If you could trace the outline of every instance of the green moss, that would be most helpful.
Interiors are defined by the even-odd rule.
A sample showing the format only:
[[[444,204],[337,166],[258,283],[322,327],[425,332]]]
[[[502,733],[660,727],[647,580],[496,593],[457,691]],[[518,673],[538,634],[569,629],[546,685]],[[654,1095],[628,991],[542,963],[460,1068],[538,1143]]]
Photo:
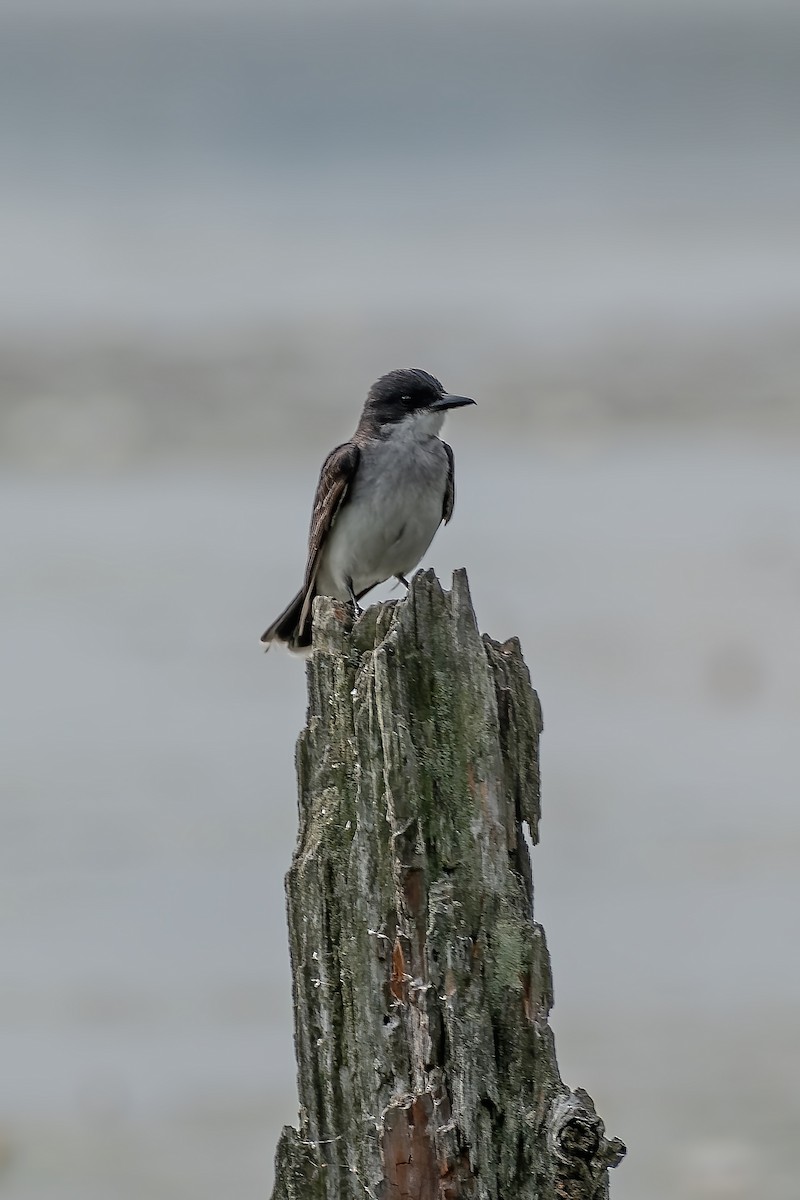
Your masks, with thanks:
[[[506,917],[498,917],[490,928],[490,966],[487,970],[489,991],[495,1004],[501,1002],[508,994],[521,993],[523,989],[523,977],[530,958],[529,939],[526,931],[519,921]]]

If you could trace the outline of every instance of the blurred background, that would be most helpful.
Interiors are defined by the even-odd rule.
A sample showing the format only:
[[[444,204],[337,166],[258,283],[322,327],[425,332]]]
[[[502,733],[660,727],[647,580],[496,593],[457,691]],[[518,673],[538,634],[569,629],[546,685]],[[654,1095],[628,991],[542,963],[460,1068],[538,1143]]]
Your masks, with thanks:
[[[393,366],[420,365],[480,405],[447,421],[459,468],[457,514],[425,560],[444,576],[466,564],[481,627],[499,638],[519,634],[544,706],[542,843],[535,853],[537,915],[548,931],[557,993],[553,1021],[564,1079],[586,1087],[630,1156],[611,1181],[615,1199],[795,1197],[798,1120],[800,840],[796,744],[800,707],[800,70],[800,9],[789,0],[509,0],[390,4],[353,0],[3,0],[0,16],[0,437],[2,784],[0,863],[0,1196],[9,1200],[208,1200],[269,1196],[278,1128],[297,1117],[282,882],[297,827],[292,746],[305,714],[303,665],[276,652],[264,659],[256,639],[299,585],[312,492],[323,455],[351,433],[368,384]]]

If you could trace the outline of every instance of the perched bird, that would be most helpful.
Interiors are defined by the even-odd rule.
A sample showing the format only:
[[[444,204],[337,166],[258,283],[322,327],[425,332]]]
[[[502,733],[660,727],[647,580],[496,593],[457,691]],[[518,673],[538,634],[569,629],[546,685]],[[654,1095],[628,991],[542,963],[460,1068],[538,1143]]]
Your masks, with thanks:
[[[300,651],[311,645],[313,598],[319,594],[349,600],[359,612],[358,600],[374,586],[394,576],[407,587],[406,574],[412,571],[427,550],[440,524],[451,519],[454,502],[454,459],[452,449],[438,437],[447,410],[476,403],[470,398],[447,394],[438,380],[421,369],[397,369],[383,376],[370,388],[358,426],[351,440],[333,449],[322,466],[311,518],[306,569],[302,589],[260,638],[268,650],[273,641],[286,643],[291,650]]]

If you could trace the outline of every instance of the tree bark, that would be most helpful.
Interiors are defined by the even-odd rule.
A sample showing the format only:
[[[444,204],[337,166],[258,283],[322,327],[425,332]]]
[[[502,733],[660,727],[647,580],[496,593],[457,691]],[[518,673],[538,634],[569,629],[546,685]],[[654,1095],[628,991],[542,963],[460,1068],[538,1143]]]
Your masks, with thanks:
[[[548,1017],[553,1000],[549,958],[543,928],[533,920],[533,883],[524,825],[536,843],[540,810],[538,755],[542,713],[516,638],[501,645],[478,633],[465,572],[456,572],[451,593],[444,593],[432,571],[416,575],[406,598],[371,608],[354,623],[349,607],[326,598],[315,601],[315,651],[308,663],[308,721],[297,743],[300,835],[286,883],[293,984],[301,1130],[285,1127],[277,1149],[274,1200],[598,1200],[608,1195],[607,1169],[622,1160],[624,1144],[608,1140],[586,1092],[570,1092],[560,1079]]]

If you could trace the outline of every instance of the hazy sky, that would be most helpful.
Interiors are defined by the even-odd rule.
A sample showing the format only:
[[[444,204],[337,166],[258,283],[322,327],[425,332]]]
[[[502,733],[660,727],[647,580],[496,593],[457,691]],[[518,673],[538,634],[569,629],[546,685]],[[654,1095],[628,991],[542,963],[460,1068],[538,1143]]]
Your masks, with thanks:
[[[149,13],[160,15],[170,12],[179,12],[188,15],[211,12],[225,14],[235,11],[319,10],[329,14],[333,10],[369,9],[372,13],[381,8],[397,12],[396,0],[266,0],[3,0],[0,17],[14,14],[34,18],[37,14],[62,15],[93,13],[107,16],[115,12],[136,14]],[[639,18],[648,13],[674,13],[681,9],[695,13],[699,10],[718,11],[721,19],[735,11],[755,13],[796,11],[796,0],[494,0],[493,9],[554,10],[586,10],[596,13],[604,10],[635,13]],[[486,11],[486,0],[437,0],[436,9],[451,8],[456,12],[468,7]],[[404,0],[404,11],[415,9],[430,11],[430,0]]]
[[[339,0],[0,0],[0,132],[5,177],[0,202],[0,324],[142,316],[159,323],[176,314],[235,320],[285,310],[340,310],[350,296],[356,312],[373,312],[377,303],[459,303],[470,295],[489,312],[558,314],[589,327],[616,310],[614,296],[633,314],[651,306],[693,314],[794,307],[798,288],[794,251],[800,208],[800,88],[795,62],[800,6],[780,0],[439,0],[435,3]]]

